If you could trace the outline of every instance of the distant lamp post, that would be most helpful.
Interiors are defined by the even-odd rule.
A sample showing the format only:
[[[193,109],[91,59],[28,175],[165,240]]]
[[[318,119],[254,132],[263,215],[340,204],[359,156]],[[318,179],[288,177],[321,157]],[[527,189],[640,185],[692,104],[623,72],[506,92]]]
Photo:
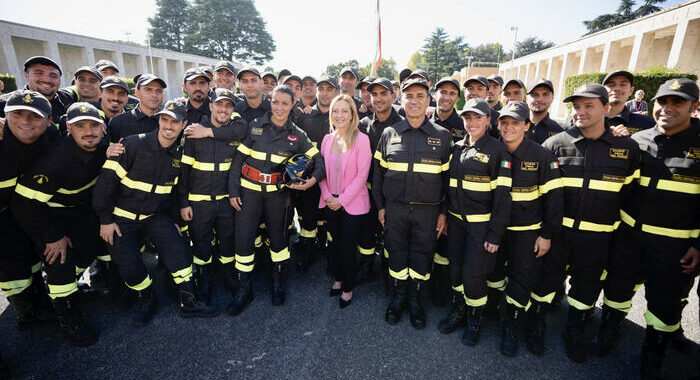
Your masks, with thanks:
[[[471,77],[470,76],[470,71],[472,60],[475,57],[473,56],[466,56],[468,57],[464,57],[468,60],[467,63],[467,78]]]
[[[511,26],[510,30],[515,32],[514,37],[514,42],[512,51],[511,62],[511,77],[515,77],[514,74],[514,62],[515,56],[514,58],[516,48],[517,46],[517,39],[518,27],[516,26]]]

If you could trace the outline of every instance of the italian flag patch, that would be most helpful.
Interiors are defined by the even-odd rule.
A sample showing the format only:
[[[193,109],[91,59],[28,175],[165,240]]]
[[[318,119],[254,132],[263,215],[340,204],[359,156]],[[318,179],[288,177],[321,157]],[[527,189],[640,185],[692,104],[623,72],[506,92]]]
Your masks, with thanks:
[[[558,162],[551,162],[550,165],[550,169],[558,169],[559,167]]]
[[[501,167],[510,169],[511,168],[511,164],[510,161],[503,160],[501,163]]]

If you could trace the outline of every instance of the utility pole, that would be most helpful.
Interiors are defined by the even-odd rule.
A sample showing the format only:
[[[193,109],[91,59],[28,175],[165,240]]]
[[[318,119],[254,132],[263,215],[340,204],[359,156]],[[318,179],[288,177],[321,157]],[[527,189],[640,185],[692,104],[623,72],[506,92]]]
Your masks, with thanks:
[[[153,65],[153,60],[151,47],[150,40],[150,30],[147,34],[147,39],[149,54],[150,63],[151,69],[151,73],[155,74],[155,69]]]
[[[472,59],[475,57],[473,56],[466,56],[468,57],[464,57],[468,60],[467,65],[467,78],[471,77],[470,76],[470,70],[472,62]]]
[[[515,56],[514,58],[516,48],[517,46],[517,37],[518,27],[516,26],[511,26],[510,30],[515,32],[514,41],[512,52],[511,61],[511,77],[514,77],[514,62]]]

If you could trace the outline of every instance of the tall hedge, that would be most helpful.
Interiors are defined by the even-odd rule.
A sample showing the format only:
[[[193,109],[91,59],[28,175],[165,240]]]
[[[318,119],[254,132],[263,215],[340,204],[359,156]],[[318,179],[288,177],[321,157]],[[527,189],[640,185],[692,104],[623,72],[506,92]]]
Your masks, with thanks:
[[[8,93],[13,91],[17,89],[17,86],[16,81],[14,76],[7,74],[0,74],[0,79],[4,84],[4,89],[0,92],[3,93]]]
[[[696,74],[682,72],[657,66],[642,72],[633,72],[634,78],[634,87],[635,91],[641,89],[645,92],[644,100],[648,102],[651,109],[651,98],[653,98],[661,84],[670,79],[685,77],[697,82],[698,78]],[[584,84],[593,82],[598,83],[602,82],[607,73],[594,72],[596,73],[591,73],[576,75],[566,78],[564,89],[564,97],[568,97],[573,93],[575,89]],[[567,109],[571,111],[571,104],[567,102]],[[631,95],[630,99],[634,98]]]
[[[135,87],[136,87],[134,82],[132,78],[121,78],[126,82],[127,86],[129,89],[129,93],[130,95],[134,95]]]

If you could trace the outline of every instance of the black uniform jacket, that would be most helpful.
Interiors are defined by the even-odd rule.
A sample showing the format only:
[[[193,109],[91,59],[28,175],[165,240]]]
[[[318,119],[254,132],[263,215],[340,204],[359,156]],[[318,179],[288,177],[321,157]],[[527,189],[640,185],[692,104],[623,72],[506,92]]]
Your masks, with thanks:
[[[140,107],[136,107],[130,111],[121,114],[111,119],[111,120],[107,128],[110,142],[115,143],[128,136],[151,132],[159,128],[159,115],[148,116],[141,111]]]
[[[564,129],[560,124],[553,120],[549,117],[549,113],[548,112],[546,116],[540,122],[536,124],[532,124],[527,135],[528,138],[533,141],[540,145],[550,137],[555,135],[563,131]]]
[[[454,143],[455,143],[463,139],[466,133],[464,127],[464,123],[462,119],[457,113],[454,109],[448,118],[444,120],[440,119],[437,113],[437,109],[436,109],[431,120],[431,121],[440,126],[446,129],[451,132],[452,139]]]
[[[376,116],[376,114],[361,119],[358,128],[363,132],[369,136],[371,152],[375,152],[381,136],[385,128],[395,124],[404,119],[399,114],[397,110],[400,108],[392,106],[391,113],[387,119],[383,121],[379,121]],[[367,186],[371,191],[372,177],[373,179],[374,165],[379,161],[373,160],[372,161],[367,181]]]

